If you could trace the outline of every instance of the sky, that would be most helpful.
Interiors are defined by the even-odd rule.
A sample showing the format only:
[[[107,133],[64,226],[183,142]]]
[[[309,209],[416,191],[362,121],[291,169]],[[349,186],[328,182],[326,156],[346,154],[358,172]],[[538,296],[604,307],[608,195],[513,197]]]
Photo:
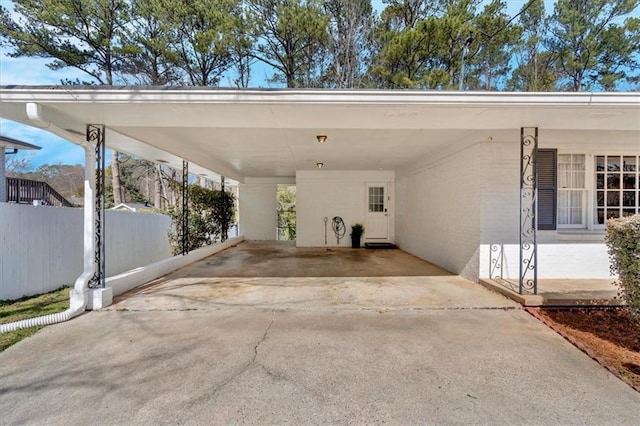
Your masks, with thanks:
[[[34,169],[43,164],[84,164],[84,156],[83,149],[74,144],[42,130],[0,118],[0,134],[42,147],[39,151],[23,151],[18,153],[18,157],[28,157],[30,167]],[[74,80],[77,78],[81,80],[89,80],[88,76],[82,72],[73,68],[67,68],[55,71],[50,70],[46,65],[50,60],[38,58],[12,58],[7,56],[8,48],[0,46],[0,85],[58,85],[64,79]],[[515,15],[528,0],[507,0],[508,12],[511,16]],[[269,86],[264,76],[255,74],[251,85]],[[379,11],[385,7],[381,0],[372,0],[373,7]],[[11,9],[12,4],[11,0],[0,0],[2,6]],[[552,10],[553,0],[545,0],[547,10]]]

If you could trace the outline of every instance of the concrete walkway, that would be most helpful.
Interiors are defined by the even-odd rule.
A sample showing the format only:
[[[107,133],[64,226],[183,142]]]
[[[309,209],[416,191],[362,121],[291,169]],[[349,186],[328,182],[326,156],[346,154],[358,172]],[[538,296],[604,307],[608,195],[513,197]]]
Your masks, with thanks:
[[[198,263],[120,301],[113,310],[91,312],[69,322],[48,327],[0,354],[0,424],[151,424],[339,424],[356,423],[423,424],[637,424],[640,395],[511,302],[475,284],[452,281],[454,297],[442,290],[420,290],[420,281],[404,284],[391,278],[379,288],[395,287],[417,295],[427,293],[431,299],[345,297],[349,282],[356,286],[357,277],[343,278],[335,300],[330,291],[305,289],[329,286],[331,276],[324,284],[287,284],[288,293],[309,292],[302,300],[287,300],[284,292],[270,301],[260,301],[253,289],[257,287],[264,296],[277,289],[277,279],[299,280],[310,277],[269,277],[275,281],[262,286],[255,283],[239,296],[230,296],[231,281],[208,283],[210,269]],[[251,245],[243,245],[223,255],[251,258]],[[359,291],[378,288],[378,284],[360,283]],[[446,287],[445,283],[432,285],[423,275],[422,287]],[[481,298],[477,305],[453,302]],[[221,293],[226,302],[221,304],[216,295]],[[205,261],[218,263],[218,255]],[[197,295],[188,293],[195,286]]]
[[[479,282],[487,288],[504,295],[525,306],[567,307],[578,306],[619,306],[624,304],[618,294],[619,290],[614,283],[614,278],[610,279],[538,279],[538,294],[518,294],[518,280],[490,279],[483,279]]]

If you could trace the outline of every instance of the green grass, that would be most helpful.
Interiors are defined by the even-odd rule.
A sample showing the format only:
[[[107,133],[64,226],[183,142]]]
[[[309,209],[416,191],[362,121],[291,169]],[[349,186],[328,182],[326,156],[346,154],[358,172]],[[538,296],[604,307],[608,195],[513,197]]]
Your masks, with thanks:
[[[8,323],[21,320],[64,311],[69,308],[69,287],[64,287],[53,292],[35,296],[25,297],[17,300],[9,301],[0,301],[0,324]],[[43,326],[38,326],[1,334],[0,335],[0,352],[12,345],[36,333]]]

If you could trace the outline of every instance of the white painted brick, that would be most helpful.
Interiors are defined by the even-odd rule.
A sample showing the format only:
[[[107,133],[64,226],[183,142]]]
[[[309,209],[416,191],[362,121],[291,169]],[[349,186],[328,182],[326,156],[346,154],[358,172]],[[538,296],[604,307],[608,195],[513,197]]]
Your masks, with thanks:
[[[478,250],[480,242],[480,164],[480,147],[476,145],[431,164],[427,164],[419,168],[412,168],[399,173],[396,190],[398,194],[397,201],[396,240],[401,248],[448,270],[475,281],[478,279]]]

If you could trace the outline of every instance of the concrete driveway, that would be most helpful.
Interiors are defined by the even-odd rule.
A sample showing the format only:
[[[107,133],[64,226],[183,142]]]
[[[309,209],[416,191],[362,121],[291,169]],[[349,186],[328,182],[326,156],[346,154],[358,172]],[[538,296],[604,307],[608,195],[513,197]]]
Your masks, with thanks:
[[[536,424],[638,424],[640,395],[512,303],[474,284],[457,286],[452,297],[433,291],[422,302],[401,297],[383,305],[372,299],[320,297],[331,291],[292,302],[283,297],[266,304],[245,296],[225,304],[213,300],[215,284],[198,283],[200,296],[181,297],[174,279],[205,279],[201,264],[178,272],[173,278],[153,284],[161,295],[154,298],[151,286],[120,301],[112,310],[88,313],[69,322],[51,326],[0,354],[0,424],[278,424],[415,423]],[[479,297],[480,303],[454,306],[454,300],[470,300]],[[411,283],[405,290],[420,295],[419,283]],[[293,293],[305,288],[292,283],[288,290]],[[179,304],[162,305],[175,299],[181,300]],[[138,304],[126,304],[139,297]],[[430,286],[426,276],[422,285]]]

